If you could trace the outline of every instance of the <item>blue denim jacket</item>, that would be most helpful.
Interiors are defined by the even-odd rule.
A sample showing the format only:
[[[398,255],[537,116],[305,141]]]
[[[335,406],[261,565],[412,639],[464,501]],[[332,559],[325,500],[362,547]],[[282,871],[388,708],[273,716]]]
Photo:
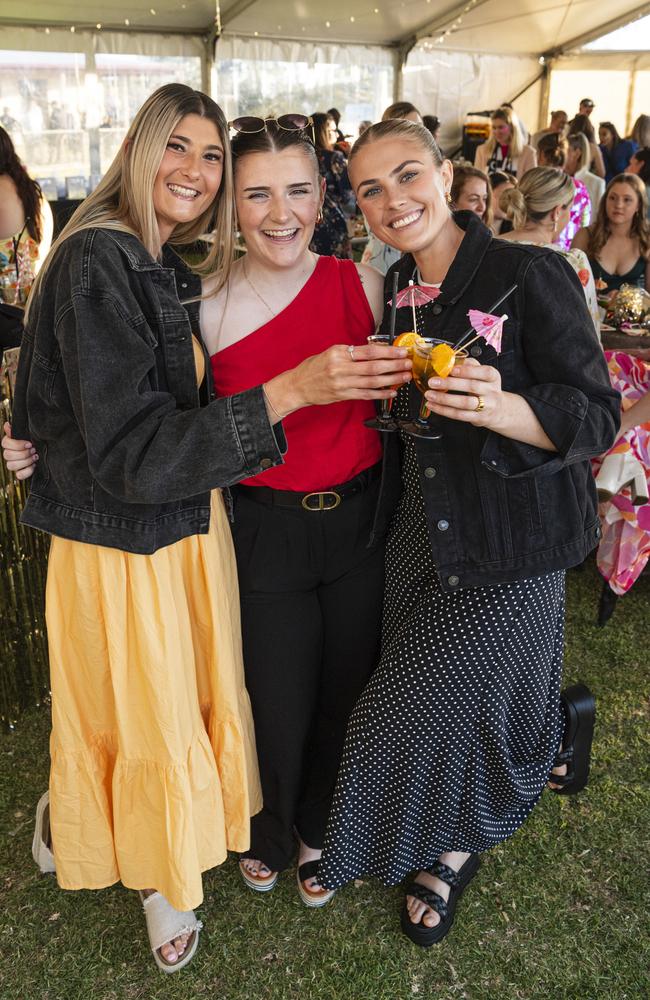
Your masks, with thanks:
[[[523,396],[557,450],[551,452],[463,422],[442,418],[441,440],[416,439],[415,447],[432,551],[441,586],[445,591],[503,583],[568,567],[583,561],[601,536],[590,458],[607,450],[615,440],[620,422],[620,396],[611,386],[603,353],[595,334],[579,280],[570,265],[554,250],[495,239],[474,213],[456,212],[455,222],[467,232],[434,303],[420,309],[426,335],[457,343],[469,326],[468,309],[486,311],[515,283],[517,289],[496,312],[507,314],[500,355],[482,339],[468,349],[476,359],[499,369],[504,390]],[[384,466],[374,536],[385,534],[401,494],[401,453],[398,435],[385,435]],[[393,271],[398,271],[400,290],[414,276],[415,261],[407,254],[386,274],[385,295],[391,297]],[[397,333],[412,329],[411,309],[397,309]],[[407,388],[410,414],[417,415],[422,398],[413,383]],[[390,312],[387,308],[382,328],[388,330]]]
[[[21,349],[13,414],[13,436],[32,440],[40,455],[22,518],[24,524],[71,539],[145,554],[190,535],[209,531],[210,490],[227,486],[281,463],[286,444],[281,426],[270,426],[261,386],[221,400],[214,397],[208,363],[203,388],[198,390],[191,333],[199,334],[197,303],[184,307],[180,300],[200,296],[200,281],[168,247],[161,262],[154,260],[134,236],[106,229],[90,229],[67,239],[55,253],[31,310]]]

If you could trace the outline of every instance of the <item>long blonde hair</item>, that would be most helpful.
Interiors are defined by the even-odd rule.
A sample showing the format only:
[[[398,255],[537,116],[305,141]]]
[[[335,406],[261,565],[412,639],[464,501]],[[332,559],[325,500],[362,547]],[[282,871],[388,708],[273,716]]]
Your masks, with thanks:
[[[541,222],[551,210],[560,204],[565,208],[572,203],[575,196],[575,186],[572,178],[561,169],[550,167],[536,167],[526,172],[519,181],[518,187],[503,191],[499,200],[500,207],[512,222],[515,230],[520,230],[527,221]]]
[[[522,137],[516,121],[510,108],[506,107],[500,107],[491,114],[491,121],[500,120],[505,122],[510,126],[509,153],[511,158],[517,157],[521,154],[523,147]],[[493,153],[498,143],[494,134],[492,133],[485,143],[485,149],[489,160]]]
[[[216,294],[227,280],[234,255],[234,235],[235,223],[232,170],[227,122],[221,109],[210,97],[185,85],[174,83],[162,86],[149,97],[138,111],[115,158],[97,187],[79,206],[54,243],[32,289],[27,312],[57,250],[64,241],[82,231],[92,228],[102,228],[131,234],[138,238],[153,258],[159,257],[162,247],[153,201],[154,184],[169,138],[181,119],[191,114],[208,119],[216,125],[224,148],[223,175],[219,191],[214,201],[197,219],[176,226],[168,241],[170,245],[188,245],[207,232],[214,232],[216,236],[208,254],[193,270],[200,275],[217,275],[211,294]]]
[[[637,196],[637,207],[630,228],[630,239],[638,238],[640,254],[645,260],[650,260],[650,224],[647,219],[648,200],[644,184],[636,174],[622,173],[613,177],[608,184],[599,206],[595,221],[587,228],[588,238],[587,254],[596,258],[607,242],[611,234],[610,224],[607,212],[607,198],[612,187],[617,184],[627,184],[633,189]]]

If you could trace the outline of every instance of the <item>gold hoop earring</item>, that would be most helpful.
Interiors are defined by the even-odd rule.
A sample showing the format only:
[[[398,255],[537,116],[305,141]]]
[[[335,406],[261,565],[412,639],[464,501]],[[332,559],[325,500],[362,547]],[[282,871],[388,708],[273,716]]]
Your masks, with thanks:
[[[316,224],[319,225],[323,223],[324,219],[323,210],[322,212],[322,207],[319,207],[318,214],[317,212]]]
[[[451,205],[452,201],[452,199],[450,191],[445,192],[445,198],[447,205]]]

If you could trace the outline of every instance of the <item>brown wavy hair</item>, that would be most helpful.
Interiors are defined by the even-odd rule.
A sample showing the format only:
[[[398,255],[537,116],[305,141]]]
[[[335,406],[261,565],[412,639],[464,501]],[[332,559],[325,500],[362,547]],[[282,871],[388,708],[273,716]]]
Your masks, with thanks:
[[[563,136],[557,133],[550,133],[540,138],[537,146],[539,165],[547,167],[563,168],[565,163],[568,150],[568,142]]]
[[[456,208],[456,203],[468,179],[475,177],[485,182],[487,195],[486,200],[486,208],[481,218],[485,225],[489,227],[492,222],[492,189],[487,174],[481,170],[468,163],[461,162],[453,164],[454,170],[452,185],[450,191],[450,198],[452,207]]]
[[[6,130],[0,126],[0,175],[7,175],[12,179],[22,206],[26,222],[27,232],[36,243],[40,244],[42,236],[42,221],[41,210],[43,197],[40,186],[31,178],[15,151],[12,140]]]
[[[647,218],[648,201],[645,186],[637,175],[628,173],[622,173],[615,176],[609,183],[601,200],[595,221],[588,228],[588,242],[587,251],[588,255],[597,258],[611,235],[610,225],[606,210],[608,195],[613,186],[617,184],[626,184],[632,188],[637,196],[637,207],[632,222],[630,232],[630,238],[637,238],[639,242],[640,255],[646,260],[650,259],[650,224]]]

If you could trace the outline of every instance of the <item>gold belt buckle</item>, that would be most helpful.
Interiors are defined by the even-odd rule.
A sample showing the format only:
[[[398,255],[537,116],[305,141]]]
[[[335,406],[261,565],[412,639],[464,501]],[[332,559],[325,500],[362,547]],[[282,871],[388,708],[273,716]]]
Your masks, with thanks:
[[[310,511],[315,511],[332,510],[339,506],[342,498],[337,492],[332,490],[332,491],[315,492],[307,494],[301,499],[301,504],[304,509]],[[317,498],[317,502],[314,504],[309,503],[310,498]],[[325,502],[326,497],[333,498],[332,502]]]

